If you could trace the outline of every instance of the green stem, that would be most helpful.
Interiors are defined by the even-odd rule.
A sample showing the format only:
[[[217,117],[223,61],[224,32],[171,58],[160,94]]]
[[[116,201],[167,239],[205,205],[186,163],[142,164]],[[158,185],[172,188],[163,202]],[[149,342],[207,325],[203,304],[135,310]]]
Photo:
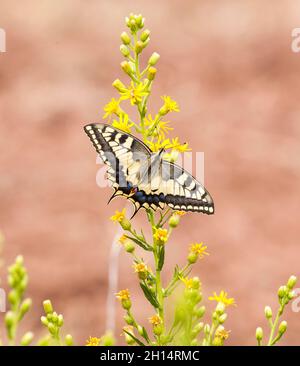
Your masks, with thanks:
[[[275,332],[281,315],[282,315],[284,309],[284,305],[280,305],[280,307],[277,313],[271,329],[270,335],[268,343],[268,346],[270,346],[274,344],[274,338],[273,340],[274,334]]]

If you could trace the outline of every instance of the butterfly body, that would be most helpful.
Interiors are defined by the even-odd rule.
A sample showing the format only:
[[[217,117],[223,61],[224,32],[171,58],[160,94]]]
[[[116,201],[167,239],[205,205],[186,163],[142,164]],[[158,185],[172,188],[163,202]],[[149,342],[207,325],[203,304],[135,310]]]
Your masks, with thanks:
[[[214,214],[214,204],[210,195],[204,187],[190,174],[178,165],[169,162],[163,159],[163,149],[158,152],[153,152],[141,141],[132,135],[105,124],[88,124],[84,129],[99,154],[108,168],[107,174],[115,191],[111,199],[117,196],[123,196],[128,199],[134,204],[135,208],[134,216],[140,208],[162,209],[166,206],[179,211],[188,211],[201,212],[207,214]]]

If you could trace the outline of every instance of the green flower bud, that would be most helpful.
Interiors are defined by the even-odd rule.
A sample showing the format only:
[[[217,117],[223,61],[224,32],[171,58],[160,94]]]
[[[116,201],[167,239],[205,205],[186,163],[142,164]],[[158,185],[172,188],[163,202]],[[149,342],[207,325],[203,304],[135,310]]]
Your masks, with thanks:
[[[102,345],[107,347],[109,346],[113,346],[115,344],[115,340],[111,332],[108,331],[101,339]]]
[[[140,29],[143,28],[144,24],[144,19],[140,13],[139,16],[138,14],[135,18],[135,21],[137,25]]]
[[[121,227],[126,231],[129,231],[131,228],[131,224],[130,220],[128,220],[125,216],[122,221],[120,223]]]
[[[125,61],[121,62],[121,67],[126,74],[130,75],[132,72],[132,70],[128,61]]]
[[[53,313],[53,309],[52,304],[50,300],[45,300],[43,303],[43,307],[46,314]]]
[[[294,287],[297,281],[297,277],[293,275],[291,276],[290,277],[287,283],[287,287],[292,290]]]
[[[142,336],[144,335],[144,331],[142,326],[138,325],[137,328],[138,333]]]
[[[200,308],[196,309],[195,310],[195,316],[199,317],[197,318],[202,318],[204,316],[206,308],[205,310],[205,306],[201,306]]]
[[[52,321],[53,323],[57,323],[58,318],[58,314],[54,311],[52,315]]]
[[[154,325],[153,328],[153,332],[156,336],[160,336],[163,332],[164,329],[162,324],[157,324],[159,325]]]
[[[216,312],[218,315],[222,315],[225,311],[226,306],[225,305],[223,302],[218,302],[217,306],[216,307]]]
[[[278,331],[280,335],[282,335],[286,332],[287,328],[287,323],[286,321],[282,321],[279,326]]]
[[[130,315],[126,314],[124,317],[125,322],[129,325],[133,325],[134,324],[134,320]]]
[[[27,346],[32,342],[34,335],[32,332],[29,332],[25,333],[20,342],[21,346]]]
[[[73,337],[69,334],[68,333],[65,337],[65,342],[66,346],[73,346]]]
[[[222,324],[226,321],[227,317],[227,314],[225,313],[223,314],[219,317],[219,323]]]
[[[53,323],[48,323],[48,327],[47,325],[49,331],[52,335],[56,333],[57,328],[56,327]]]
[[[119,92],[121,92],[125,90],[126,90],[126,88],[124,84],[118,79],[116,79],[112,84],[112,86],[116,88]]]
[[[142,42],[144,42],[149,38],[150,34],[150,30],[147,29],[143,31],[140,38]]]
[[[201,285],[199,277],[195,277],[197,276],[193,277],[192,282],[192,288],[195,289],[199,289],[200,287],[200,283]]]
[[[187,258],[189,264],[193,264],[197,262],[199,255],[197,253],[191,252],[190,252]]]
[[[29,311],[32,305],[32,300],[30,298],[26,298],[28,299],[25,299],[22,303],[20,307],[20,311],[19,318],[22,319],[25,314]]]
[[[279,299],[282,299],[286,294],[286,286],[280,286],[280,288],[278,290],[278,295]]]
[[[20,256],[17,256],[15,261],[16,265],[21,266],[23,266],[24,262],[24,259],[22,255],[18,255]]]
[[[204,332],[207,336],[210,332],[210,328],[209,324],[205,324],[204,328]]]
[[[136,43],[135,50],[137,54],[141,53],[144,48],[144,43],[141,41],[137,41]]]
[[[204,324],[205,323],[201,322],[197,324],[196,324],[192,330],[192,337],[196,337],[203,329],[204,328]]]
[[[150,67],[148,70],[148,78],[150,81],[154,80],[155,77],[157,72],[157,69],[153,67]],[[175,227],[178,225],[174,226]]]
[[[135,246],[133,242],[130,240],[129,240],[125,242],[124,247],[126,252],[131,253],[135,250]]]
[[[158,61],[160,57],[160,55],[158,53],[154,52],[151,56],[148,61],[148,63],[150,66],[154,66]]]
[[[179,215],[175,214],[174,214],[170,217],[169,222],[169,226],[173,228],[176,228],[178,225],[180,221],[180,219]],[[151,69],[155,69],[152,67],[150,67],[149,70]]]
[[[14,289],[10,291],[8,295],[8,300],[11,305],[15,305],[17,302],[19,297],[16,291]]]
[[[5,315],[5,324],[8,329],[12,327],[14,325],[15,321],[15,317],[13,312],[12,311],[8,311]]]
[[[61,314],[59,314],[57,318],[57,325],[60,327],[62,327],[64,323],[63,315]]]
[[[264,311],[265,313],[265,315],[267,319],[271,319],[273,314],[272,315],[272,310],[270,306],[266,306]]]
[[[121,37],[121,39],[124,45],[129,45],[131,41],[131,39],[129,35],[125,32],[122,32]]]
[[[291,300],[295,297],[295,292],[294,291],[290,291],[288,294],[288,299]]]
[[[123,55],[124,57],[128,57],[130,54],[130,52],[127,46],[123,45],[120,46],[120,51]]]
[[[131,300],[129,299],[124,300],[126,299],[122,300],[121,302],[123,309],[128,310],[130,309],[132,304],[131,305]]]
[[[261,341],[263,338],[263,329],[260,327],[259,326],[256,330],[256,337],[257,341]]]
[[[128,334],[124,332],[125,340],[128,345],[133,345],[135,342],[135,340]],[[131,334],[133,331],[129,331],[127,328],[127,332]]]
[[[41,316],[40,320],[41,318],[41,323],[46,326],[48,326],[49,322],[47,318],[45,316]]]

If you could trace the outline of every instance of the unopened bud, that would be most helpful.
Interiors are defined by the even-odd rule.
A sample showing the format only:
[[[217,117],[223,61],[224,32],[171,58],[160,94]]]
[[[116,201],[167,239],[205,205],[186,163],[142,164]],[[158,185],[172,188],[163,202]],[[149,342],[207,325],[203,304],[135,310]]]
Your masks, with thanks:
[[[28,332],[26,333],[25,333],[23,337],[22,337],[20,342],[21,346],[26,346],[30,344],[32,342],[34,335],[32,332]]]
[[[140,38],[142,42],[144,42],[149,38],[150,34],[150,30],[147,29],[143,31]]]
[[[278,331],[280,335],[282,335],[286,332],[287,328],[287,323],[286,321],[282,321],[279,326]]]
[[[157,69],[153,67],[150,67],[148,70],[148,78],[150,81],[154,80],[155,77],[157,72]]]
[[[158,61],[160,57],[160,55],[158,53],[154,52],[150,57],[148,61],[148,63],[150,66],[154,66]]]
[[[272,310],[270,306],[266,306],[264,311],[265,313],[265,315],[267,319],[271,319],[273,314],[272,315]]]
[[[69,334],[68,333],[65,337],[65,342],[66,346],[72,346],[73,344],[73,337]]]
[[[121,37],[121,39],[124,45],[129,45],[131,41],[131,39],[129,35],[125,32],[122,32]]]
[[[180,221],[179,214],[178,216],[175,212],[170,218],[169,221],[169,226],[173,228],[177,227]],[[151,67],[149,69],[150,72],[150,69],[154,69],[155,68]]]
[[[120,63],[122,69],[126,74],[130,75],[132,72],[132,70],[128,61],[123,61],[122,63],[121,61],[121,65]]]
[[[52,304],[50,300],[45,300],[43,303],[43,307],[46,314],[53,313],[53,309]]]
[[[130,54],[130,52],[127,46],[123,44],[123,45],[120,46],[120,52],[124,55],[122,56],[128,57]]]
[[[261,341],[263,338],[263,329],[260,327],[259,326],[256,330],[256,337],[257,341]]]
[[[287,287],[290,289],[293,289],[297,281],[297,277],[293,275],[291,276],[290,277],[287,283]]]

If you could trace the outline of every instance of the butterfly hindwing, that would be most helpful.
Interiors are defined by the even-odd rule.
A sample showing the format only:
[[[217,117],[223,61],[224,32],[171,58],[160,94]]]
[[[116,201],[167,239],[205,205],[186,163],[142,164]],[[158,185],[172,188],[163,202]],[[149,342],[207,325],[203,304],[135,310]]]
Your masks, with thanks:
[[[135,206],[135,214],[141,207],[155,210],[158,208],[162,209],[167,205],[175,210],[202,212],[208,214],[213,214],[214,208],[212,198],[202,185],[184,169],[176,165],[160,159],[154,164],[151,158],[154,154],[143,142],[130,134],[124,132],[109,125],[103,124],[91,124],[84,127],[85,131],[91,140],[96,150],[100,155],[104,162],[108,167],[107,175],[115,191],[111,199],[117,196],[123,196],[130,200]]]

